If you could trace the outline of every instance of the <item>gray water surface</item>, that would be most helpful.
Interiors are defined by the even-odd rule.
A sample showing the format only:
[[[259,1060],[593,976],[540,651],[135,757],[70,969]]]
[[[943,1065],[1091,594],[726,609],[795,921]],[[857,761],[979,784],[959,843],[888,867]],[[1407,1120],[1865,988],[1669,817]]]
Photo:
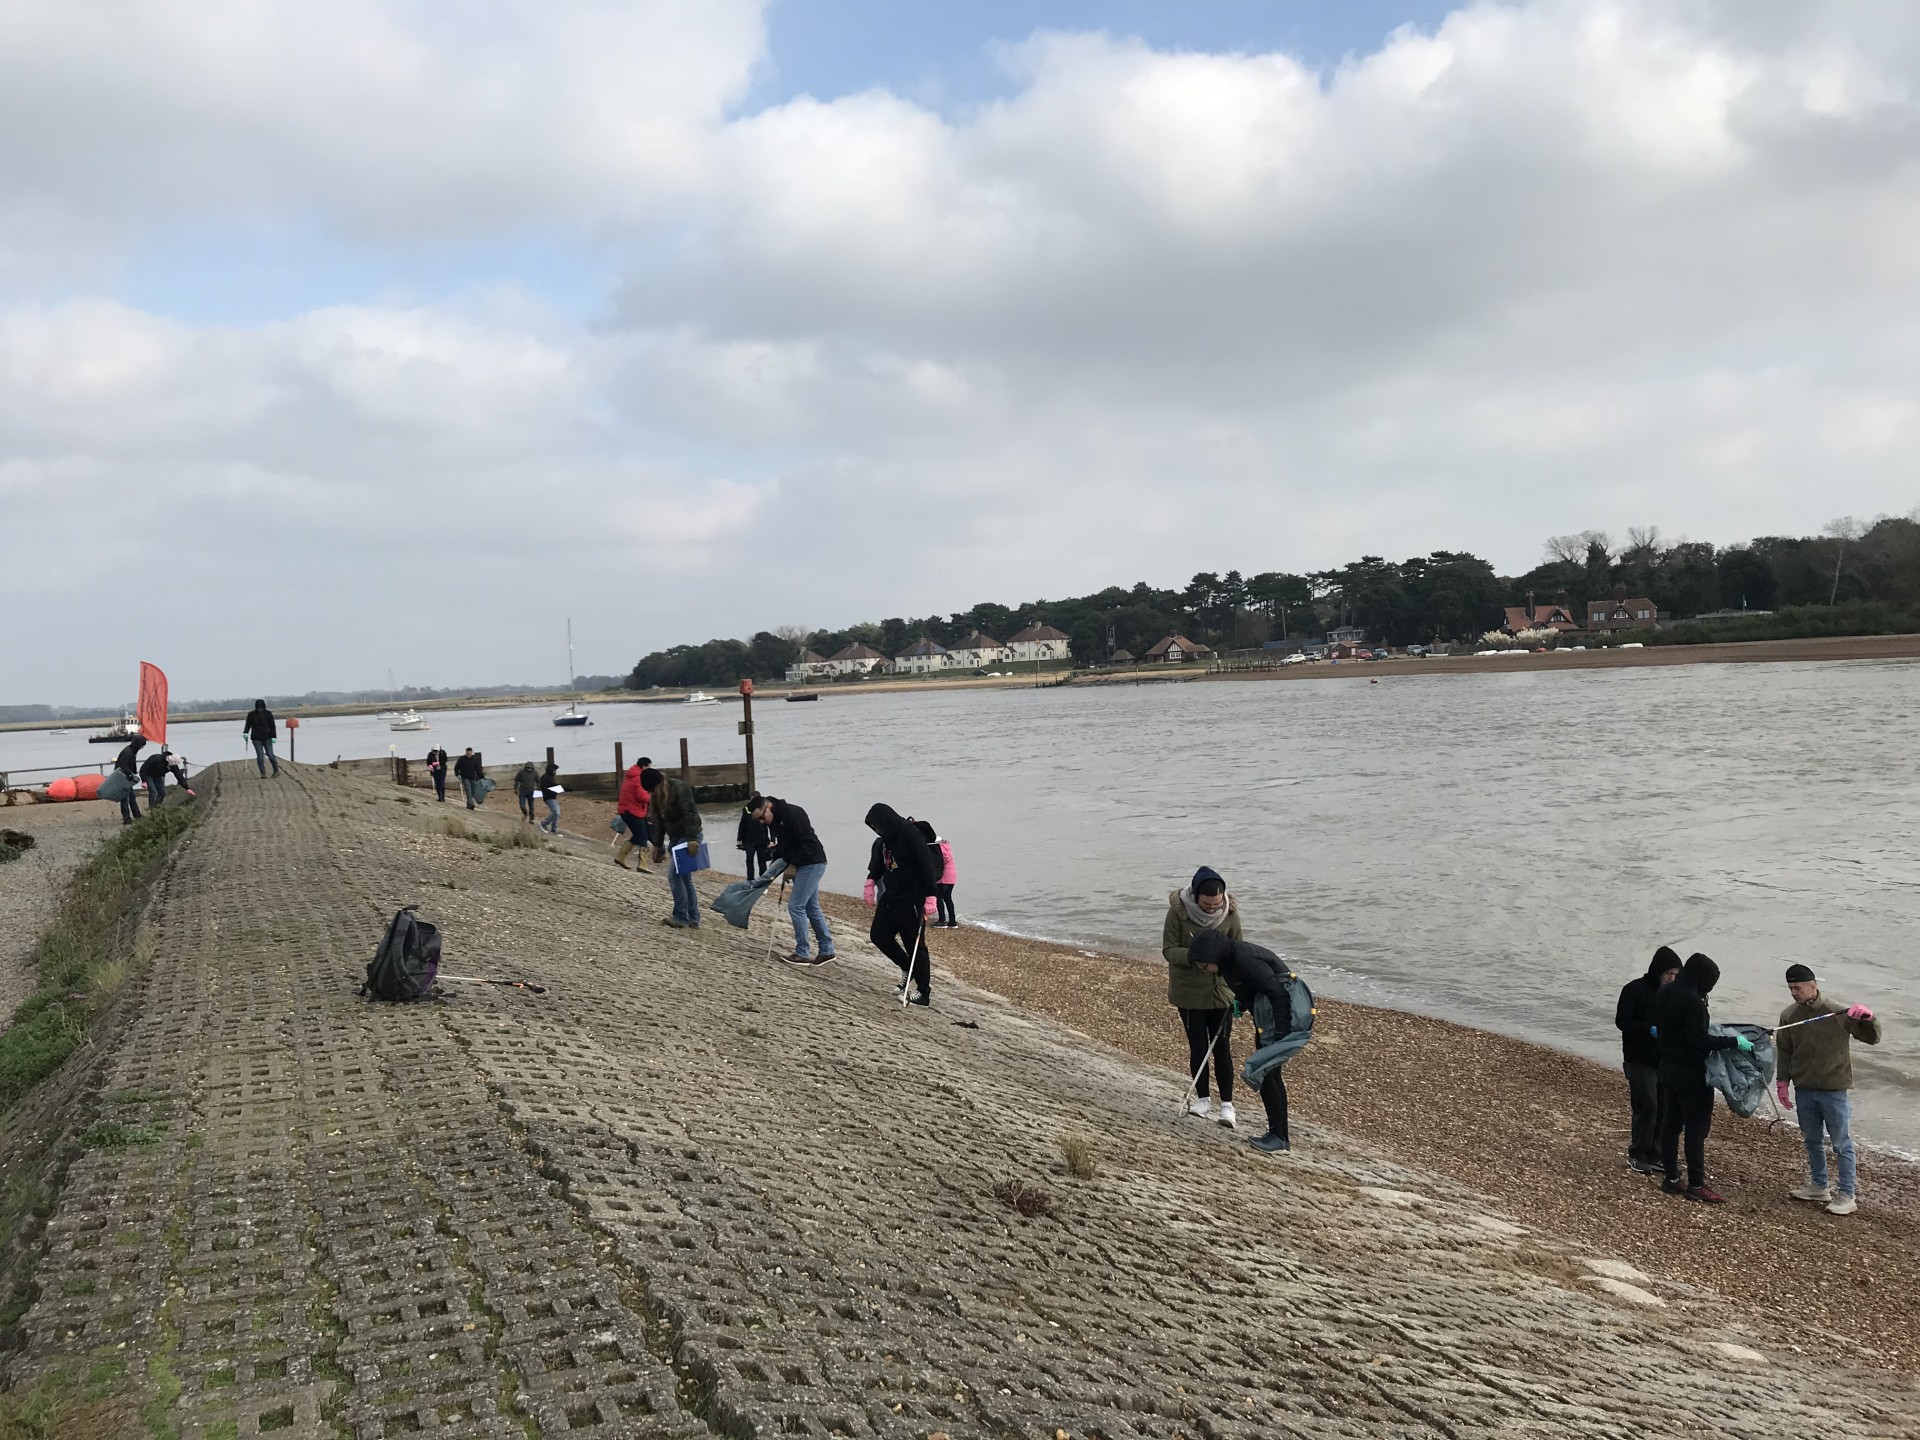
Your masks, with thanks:
[[[956,848],[961,918],[1021,933],[1155,956],[1168,893],[1204,862],[1228,876],[1251,938],[1278,948],[1324,993],[1437,1015],[1611,1061],[1619,1055],[1611,1015],[1618,989],[1661,943],[1714,956],[1723,969],[1715,1017],[1771,1023],[1787,1002],[1781,971],[1794,960],[1812,964],[1828,992],[1872,1005],[1887,1024],[1882,1047],[1854,1046],[1859,1135],[1919,1153],[1920,875],[1911,821],[1920,793],[1909,759],[1920,743],[1920,664],[1875,661],[1732,665],[1501,675],[1389,674],[1386,678],[850,695],[755,706],[760,784],[809,810],[829,850],[828,888],[857,894],[871,837],[860,820],[875,799],[932,822]],[[563,769],[609,768],[613,740],[670,762],[687,734],[697,763],[737,757],[737,704],[717,706],[597,705],[589,731],[555,731],[538,709],[438,712],[427,735],[395,735],[371,717],[312,720],[299,733],[303,761],[477,745],[495,765],[557,748]],[[0,735],[0,767],[112,758],[73,736]],[[171,743],[198,764],[244,754],[237,723],[174,726]]]

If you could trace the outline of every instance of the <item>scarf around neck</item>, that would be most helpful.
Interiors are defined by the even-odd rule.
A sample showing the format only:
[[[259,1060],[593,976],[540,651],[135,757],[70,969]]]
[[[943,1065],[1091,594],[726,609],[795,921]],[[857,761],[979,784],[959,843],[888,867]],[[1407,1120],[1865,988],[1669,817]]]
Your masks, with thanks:
[[[1219,910],[1210,914],[1202,909],[1189,886],[1179,891],[1179,897],[1188,918],[1195,924],[1210,930],[1219,929],[1231,911],[1232,903],[1230,893]]]

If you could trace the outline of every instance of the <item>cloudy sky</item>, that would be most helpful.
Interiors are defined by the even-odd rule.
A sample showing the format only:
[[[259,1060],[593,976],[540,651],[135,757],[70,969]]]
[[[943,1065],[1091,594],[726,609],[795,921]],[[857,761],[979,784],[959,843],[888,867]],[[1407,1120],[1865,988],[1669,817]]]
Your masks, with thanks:
[[[582,671],[620,672],[651,648],[784,624],[826,625],[1222,570],[1319,569],[1359,555],[1463,547],[1524,570],[1550,533],[1657,523],[1670,535],[1727,541],[1920,502],[1915,342],[1920,338],[1920,8],[1902,0],[1553,0],[1449,6],[1412,0],[924,0],[487,0],[15,1],[0,17],[0,704],[130,697],[138,658],[165,663],[179,697],[325,688],[563,680],[566,618],[573,617]]]

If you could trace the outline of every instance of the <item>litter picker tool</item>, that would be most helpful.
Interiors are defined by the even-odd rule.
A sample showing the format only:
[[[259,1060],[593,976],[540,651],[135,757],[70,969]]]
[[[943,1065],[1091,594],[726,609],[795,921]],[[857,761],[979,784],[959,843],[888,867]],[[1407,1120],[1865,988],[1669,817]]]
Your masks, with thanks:
[[[901,1004],[904,1009],[910,1005],[913,992],[914,971],[919,961],[923,946],[926,923],[923,908],[916,934],[916,940],[913,948],[910,952],[909,963],[901,992]]]
[[[1804,1020],[1771,1028],[1771,1033],[1778,1034],[1783,1031],[1833,1018],[1837,1015],[1844,1015],[1844,1012],[1827,1012]]]
[[[1230,1007],[1216,1030],[1198,1069],[1194,1073],[1178,1107],[1184,1112],[1197,1091],[1198,1082],[1205,1073],[1215,1054],[1222,1035],[1231,1024],[1234,1017],[1234,1012]]]
[[[782,874],[775,908],[770,915],[769,938],[765,960],[770,962],[773,958],[778,936],[779,916],[778,905],[783,902],[788,886],[788,877]]]
[[[449,981],[516,988],[539,994],[546,994],[547,987],[537,983],[523,980],[460,976],[441,973],[436,977],[441,981]]]

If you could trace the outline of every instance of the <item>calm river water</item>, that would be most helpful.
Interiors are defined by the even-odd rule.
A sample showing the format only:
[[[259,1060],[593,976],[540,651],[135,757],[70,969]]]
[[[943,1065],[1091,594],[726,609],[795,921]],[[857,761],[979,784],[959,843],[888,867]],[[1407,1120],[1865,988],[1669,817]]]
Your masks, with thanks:
[[[1907,759],[1920,748],[1920,663],[1832,662],[1495,675],[1389,674],[1387,678],[830,696],[815,704],[760,703],[756,715],[761,786],[807,807],[829,850],[828,888],[857,893],[870,837],[860,818],[876,798],[933,822],[956,847],[961,918],[1017,932],[1155,956],[1168,892],[1204,862],[1224,873],[1244,910],[1248,937],[1278,947],[1324,993],[1429,1013],[1615,1061],[1614,997],[1660,942],[1713,955],[1724,969],[1715,1015],[1770,1023],[1787,1001],[1781,971],[1796,959],[1813,965],[1829,992],[1872,1005],[1889,1024],[1881,1048],[1854,1047],[1861,1137],[1920,1153],[1920,849],[1913,826],[1920,790]],[[596,705],[590,731],[555,731],[539,709],[439,713],[429,735],[393,736],[374,718],[312,720],[299,733],[303,761],[475,744],[493,765],[557,746],[563,769],[608,768],[613,741],[668,759],[687,734],[697,763],[737,756],[737,706]],[[0,735],[0,768],[111,758],[107,747],[38,733]],[[242,754],[238,724],[174,726],[173,744],[197,765]]]

